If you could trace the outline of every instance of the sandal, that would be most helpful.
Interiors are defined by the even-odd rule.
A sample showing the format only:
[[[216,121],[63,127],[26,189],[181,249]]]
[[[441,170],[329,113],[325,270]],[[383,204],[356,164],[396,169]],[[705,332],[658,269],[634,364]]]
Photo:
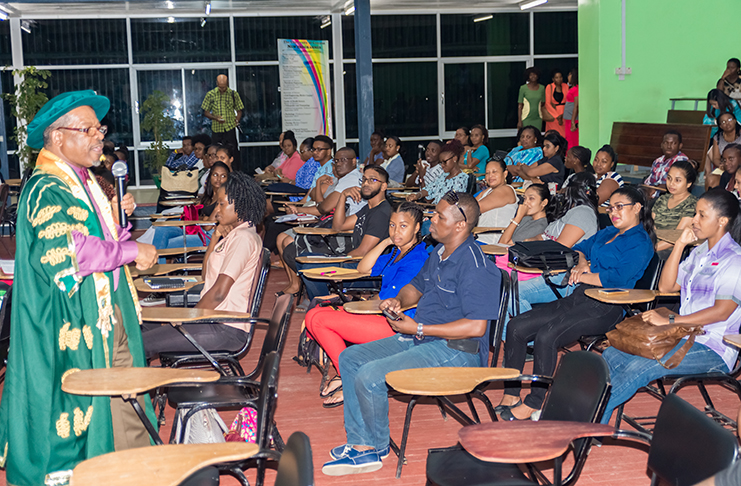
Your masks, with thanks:
[[[503,405],[501,404],[494,407],[494,412],[497,414],[502,414],[504,411],[509,410],[518,406],[522,405],[522,399],[517,399],[519,400],[515,403],[511,405]]]
[[[334,389],[333,389],[325,394],[322,389],[318,395],[322,398],[328,398],[332,396],[337,393],[337,392],[342,390],[342,384],[340,384],[340,386]],[[332,383],[336,381],[341,381],[341,379],[340,375],[336,375],[326,383],[325,389]]]
[[[322,406],[325,408],[335,408],[340,406],[344,404],[344,398],[341,399],[341,400],[333,402],[329,402],[325,401]],[[330,395],[329,394],[328,399],[332,396]],[[333,391],[336,392],[337,390]]]

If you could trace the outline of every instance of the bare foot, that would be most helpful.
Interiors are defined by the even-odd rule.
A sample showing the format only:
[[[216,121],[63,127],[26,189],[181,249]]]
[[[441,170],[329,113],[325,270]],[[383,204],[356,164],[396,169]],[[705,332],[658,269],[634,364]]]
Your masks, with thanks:
[[[323,403],[325,407],[331,408],[330,405],[339,404],[344,403],[343,392],[340,390],[332,396],[327,398]]]
[[[505,406],[510,406],[515,405],[518,401],[519,403],[520,398],[519,396],[509,395],[505,394],[502,399],[500,403],[500,405]]]
[[[538,409],[531,408],[523,404],[510,410],[513,416],[519,420],[525,420],[530,419],[532,413]]]

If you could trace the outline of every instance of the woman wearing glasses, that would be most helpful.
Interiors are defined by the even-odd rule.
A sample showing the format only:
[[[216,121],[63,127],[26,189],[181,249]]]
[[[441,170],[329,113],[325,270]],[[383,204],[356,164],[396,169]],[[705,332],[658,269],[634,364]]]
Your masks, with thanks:
[[[456,192],[466,192],[468,184],[468,174],[463,173],[459,164],[465,152],[464,148],[458,140],[453,139],[444,146],[439,156],[440,164],[444,173],[442,177],[440,177],[433,181],[418,193],[407,196],[407,201],[416,201],[424,199],[433,204],[437,204],[445,194],[451,191]]]
[[[585,295],[585,290],[598,287],[613,288],[632,288],[645,271],[654,253],[655,234],[651,215],[642,192],[632,187],[624,187],[614,192],[608,210],[613,226],[607,228],[573,247],[579,254],[579,262],[569,275],[569,286],[575,287],[569,296],[541,306],[512,319],[508,324],[505,347],[504,366],[522,370],[525,362],[528,343],[534,340],[534,354],[533,375],[552,376],[555,371],[559,347],[571,344],[582,336],[604,334],[622,319],[624,312],[621,306],[602,303]],[[505,394],[498,408],[502,418],[506,420],[521,420],[528,419],[541,408],[547,389],[536,383],[531,384],[531,393],[520,402],[520,383],[505,383]]]

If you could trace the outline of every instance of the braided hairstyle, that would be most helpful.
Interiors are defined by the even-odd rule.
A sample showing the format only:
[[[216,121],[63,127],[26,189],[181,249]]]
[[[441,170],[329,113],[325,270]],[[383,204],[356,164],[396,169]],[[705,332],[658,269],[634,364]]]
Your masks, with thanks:
[[[423,218],[423,209],[417,204],[413,202],[409,201],[405,201],[398,205],[398,206],[394,212],[397,213],[405,213],[410,215],[414,220],[415,224],[418,224],[420,229],[418,231],[416,235],[417,243],[422,242],[422,235],[421,230]]]
[[[265,195],[258,183],[252,178],[241,172],[236,171],[231,173],[225,185],[224,184],[228,202],[234,204],[237,215],[240,220],[245,222],[249,221],[256,225],[262,222],[266,212],[266,200]]]

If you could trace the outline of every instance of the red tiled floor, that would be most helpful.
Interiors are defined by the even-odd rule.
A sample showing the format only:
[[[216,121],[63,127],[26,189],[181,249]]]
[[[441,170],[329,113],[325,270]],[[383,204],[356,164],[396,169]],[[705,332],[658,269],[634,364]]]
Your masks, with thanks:
[[[300,327],[304,314],[294,313],[282,360],[276,421],[284,440],[294,431],[304,431],[311,439],[315,469],[315,483],[320,486],[359,485],[419,485],[425,483],[425,465],[427,449],[455,444],[460,426],[454,419],[443,421],[434,403],[422,403],[415,408],[409,439],[407,454],[409,463],[404,467],[401,479],[395,479],[395,456],[389,456],[382,470],[369,474],[341,477],[326,477],[321,471],[322,464],[329,459],[328,450],[345,442],[342,407],[324,410],[319,394],[320,374],[315,370],[307,374],[306,369],[299,366],[292,359],[296,352]],[[593,449],[577,484],[607,486],[646,485],[651,481],[646,472],[646,448],[639,445],[623,446],[607,443],[601,447]],[[709,391],[718,409],[734,418],[740,405],[733,393],[718,386],[709,386]],[[271,269],[261,315],[268,317],[275,299],[274,293],[286,286],[287,280],[282,270]],[[631,415],[652,415],[658,410],[659,402],[644,393],[632,399],[626,409]],[[389,415],[392,437],[400,439],[406,405],[403,399],[391,398]],[[680,396],[698,406],[703,402],[697,390],[689,387],[680,392]],[[14,250],[13,242],[8,238],[0,238],[0,255]],[[173,417],[173,409],[167,409],[167,424],[161,432],[163,437],[168,438]],[[486,393],[496,405],[501,397],[501,389],[496,387]],[[253,349],[259,349],[264,335],[264,330],[258,330],[253,345]],[[247,371],[254,365],[255,356],[249,355],[241,361]],[[225,422],[229,425],[236,412],[222,413]],[[221,484],[234,485],[239,484],[231,478],[224,477]],[[266,484],[273,484],[274,472],[268,471]],[[481,417],[486,417],[484,407],[476,403]],[[0,472],[0,483],[4,485],[4,472]],[[248,477],[254,485],[254,473],[248,473]]]

